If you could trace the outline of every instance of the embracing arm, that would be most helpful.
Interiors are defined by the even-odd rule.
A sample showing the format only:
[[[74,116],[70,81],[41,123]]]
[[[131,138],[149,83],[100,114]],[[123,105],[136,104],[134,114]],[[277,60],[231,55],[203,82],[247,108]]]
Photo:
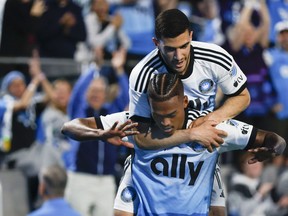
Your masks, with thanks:
[[[224,142],[223,137],[227,135],[226,131],[215,129],[216,122],[212,121],[205,121],[196,127],[192,127],[187,129],[177,130],[170,136],[165,136],[158,127],[154,125],[150,129],[150,124],[138,123],[138,130],[140,133],[133,137],[134,138],[139,148],[146,149],[156,149],[167,148],[181,144],[189,142],[198,142],[204,146],[207,147],[208,151],[212,152],[213,150],[212,145],[217,147]]]
[[[233,118],[239,114],[249,106],[250,102],[250,96],[249,92],[246,87],[241,93],[235,96],[232,96],[226,99],[223,105],[216,110],[204,117],[204,120],[213,120],[218,122],[219,123],[222,121]]]

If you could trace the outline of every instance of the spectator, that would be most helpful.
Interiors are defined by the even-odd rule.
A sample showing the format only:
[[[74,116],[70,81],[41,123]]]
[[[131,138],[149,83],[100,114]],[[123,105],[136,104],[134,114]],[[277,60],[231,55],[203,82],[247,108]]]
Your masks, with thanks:
[[[193,33],[193,39],[199,41],[214,43],[220,45],[224,44],[224,36],[221,29],[221,21],[219,12],[219,8],[218,1],[216,0],[196,0],[192,1],[191,0],[192,8],[192,13],[190,16],[190,20],[192,25]]]
[[[272,47],[276,45],[277,36],[275,34],[274,28],[277,23],[281,21],[288,21],[288,1],[286,0],[266,0],[271,20],[270,24],[269,39],[271,48]]]
[[[82,15],[81,8],[70,0],[52,0],[47,2],[47,9],[40,19],[39,24],[37,28],[37,39],[39,47],[41,57],[66,58],[73,59],[76,49],[78,42],[82,42],[86,40],[86,31],[84,21]]]
[[[30,208],[33,209],[34,202],[37,194],[37,186],[38,162],[39,155],[29,155],[38,151],[39,147],[36,142],[37,120],[45,106],[43,102],[43,97],[35,92],[41,80],[39,76],[32,76],[32,80],[26,88],[26,81],[24,75],[18,71],[11,71],[3,79],[1,87],[4,94],[0,99],[1,133],[1,150],[4,155],[4,160],[2,166],[5,166],[10,169],[22,169],[28,180],[28,191]]]
[[[122,3],[116,5],[114,10],[123,17],[123,23],[121,28],[128,36],[131,40],[131,47],[127,50],[128,59],[132,61],[133,60],[139,61],[141,59],[153,49],[154,49],[154,45],[151,39],[154,34],[154,23],[155,17],[154,19],[153,1],[151,0],[139,1],[141,0],[122,0]],[[127,65],[127,71],[129,75],[132,68],[131,65]]]
[[[268,196],[264,199],[262,203],[255,208],[255,215],[260,216],[287,216],[288,214],[288,172],[287,170],[281,174],[277,179],[274,184],[274,188],[270,191],[269,196]]]
[[[259,188],[260,179],[263,169],[263,164],[261,163],[248,164],[248,160],[253,156],[249,153],[244,153],[240,154],[238,158],[237,169],[238,167],[238,172],[236,171],[231,177],[231,188],[228,192],[227,200],[228,208],[228,216],[241,216],[254,215],[254,211],[256,210],[255,206],[259,205],[262,201],[262,200],[272,188],[272,183],[269,182],[261,184]]]
[[[3,93],[0,101],[1,105],[1,117],[2,121],[1,123],[2,137],[7,145],[3,150],[11,153],[24,148],[30,147],[35,140],[36,136],[36,119],[37,115],[35,107],[36,103],[39,102],[34,96],[37,88],[40,82],[39,76],[32,77],[32,80],[26,88],[26,80],[24,76],[21,72],[17,71],[11,71],[6,75],[2,81],[1,89]]]
[[[86,16],[85,20],[87,31],[87,38],[89,47],[93,50],[93,59],[97,58],[96,59],[97,64],[102,65],[103,60],[110,60],[114,52],[122,49],[125,55],[131,44],[130,40],[121,28],[122,22],[122,18],[120,14],[109,15],[109,8],[110,6],[107,0],[93,0],[91,3],[91,9],[90,13]]]
[[[34,34],[35,19],[41,16],[45,9],[44,7],[44,3],[42,0],[38,1],[22,0],[7,0],[4,9],[2,28],[1,46],[0,53],[1,56],[12,57],[18,57],[20,56],[25,57],[29,57],[32,53],[32,49],[35,45]]]
[[[62,135],[60,131],[63,124],[69,120],[67,112],[67,108],[72,88],[71,84],[67,80],[59,78],[53,81],[51,88],[50,102],[43,112],[40,119],[41,125],[44,131],[44,145],[48,145],[45,149],[50,151],[45,154],[46,158],[43,158],[43,166],[56,163],[64,166],[63,158],[62,157],[65,152],[69,150],[70,147],[68,139],[63,135]]]
[[[45,76],[41,69],[40,60],[37,56],[30,60],[30,72],[34,75],[42,76],[41,86],[46,94],[46,99],[48,103],[42,113],[39,120],[39,133],[43,136],[39,136],[39,140],[43,145],[45,153],[42,158],[41,166],[46,166],[52,164],[59,164],[64,165],[62,158],[62,152],[69,150],[69,143],[66,137],[62,135],[60,131],[63,124],[68,120],[67,109],[68,103],[70,96],[72,88],[71,84],[67,80],[59,78],[55,80],[52,84]]]
[[[64,198],[64,193],[67,181],[67,175],[64,169],[56,165],[50,166],[42,169],[39,175],[39,185],[38,192],[43,200],[43,205],[38,209],[27,215],[30,216],[54,216],[58,215],[65,216],[63,215],[76,216],[80,216],[80,214],[75,211],[67,202]]]
[[[167,10],[172,9],[178,8],[180,10],[188,17],[190,17],[192,12],[192,5],[189,1],[169,0],[155,0],[157,1],[153,1],[154,13],[155,18],[163,11]]]
[[[275,32],[277,42],[275,47],[267,49],[264,53],[264,58],[265,62],[268,66],[271,79],[277,94],[277,100],[276,104],[273,108],[273,112],[275,113],[277,119],[276,126],[274,130],[281,135],[282,135],[285,140],[288,140],[288,133],[287,135],[288,127],[288,99],[286,93],[288,90],[288,60],[287,62],[288,56],[288,20],[277,23],[274,30]],[[288,155],[288,152],[285,154]]]
[[[65,194],[67,199],[72,205],[76,209],[84,216],[93,215],[102,215],[113,216],[113,205],[116,189],[115,175],[116,173],[117,160],[120,154],[120,147],[107,144],[100,140],[95,140],[79,142],[71,139],[71,151],[68,152],[65,157],[66,164],[69,171],[69,180]],[[128,103],[128,78],[123,68],[125,58],[116,58],[112,60],[112,64],[117,72],[117,76],[119,84],[119,89],[116,94],[112,96],[108,94],[109,85],[104,76],[99,75],[101,70],[96,66],[83,73],[75,84],[72,93],[68,109],[68,114],[71,119],[76,118],[90,117],[104,115],[124,110]]]
[[[269,78],[267,67],[262,57],[263,50],[267,48],[269,44],[268,35],[269,37],[269,14],[264,0],[260,1],[245,1],[239,15],[239,19],[227,29],[227,39],[223,47],[231,53],[235,60],[242,69],[247,77],[247,87],[251,96],[251,102],[248,107],[238,118],[242,121],[252,124],[257,127],[261,127],[267,130],[273,130],[272,121],[267,121],[267,118],[274,118],[269,114],[274,101],[274,93],[272,85]]]
[[[31,1],[33,0],[6,0],[4,5],[3,14],[3,20],[0,18],[0,22],[2,22],[2,26],[0,25],[1,32],[0,35],[1,40],[0,45],[0,56],[5,57],[30,57],[35,46],[35,27],[39,19],[42,15],[45,9],[44,2],[43,0]],[[1,65],[1,72],[2,76],[13,70],[19,70],[25,74],[23,75],[29,75],[27,66],[8,62],[4,65]],[[2,19],[2,12],[1,17]]]

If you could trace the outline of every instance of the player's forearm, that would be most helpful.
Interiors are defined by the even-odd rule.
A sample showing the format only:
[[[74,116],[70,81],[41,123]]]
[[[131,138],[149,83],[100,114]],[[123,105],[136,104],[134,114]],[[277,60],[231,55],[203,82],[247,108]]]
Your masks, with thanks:
[[[153,150],[167,148],[179,145],[184,143],[191,142],[191,136],[188,131],[187,129],[183,130],[178,130],[174,132],[174,134],[168,137],[160,134],[155,135],[155,133],[149,133],[151,132],[144,134],[142,133],[134,136],[134,138],[139,148],[150,150]]]
[[[61,129],[61,132],[68,137],[75,140],[80,141],[91,140],[96,139],[100,139],[102,135],[103,130],[97,128],[96,123],[95,125],[90,121],[86,118],[87,119],[81,118],[77,118],[65,123]]]
[[[249,106],[250,102],[250,95],[247,89],[244,89],[240,94],[236,96],[230,97],[225,101],[223,105],[213,112],[207,115],[206,119],[204,120],[214,120],[218,122],[218,123],[225,120],[233,118],[239,114],[243,111]]]

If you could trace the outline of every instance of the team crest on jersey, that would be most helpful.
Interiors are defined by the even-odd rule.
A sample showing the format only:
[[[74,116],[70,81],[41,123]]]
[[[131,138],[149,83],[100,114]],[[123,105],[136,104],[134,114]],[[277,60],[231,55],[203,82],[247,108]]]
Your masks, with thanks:
[[[135,191],[134,187],[128,186],[122,190],[121,195],[121,200],[127,203],[134,201],[136,198],[136,189]]]
[[[205,79],[201,81],[199,85],[199,91],[202,93],[208,93],[213,88],[213,84],[214,85],[212,80],[210,79]]]
[[[233,65],[231,72],[228,74],[232,77],[233,77],[237,75],[237,69],[235,65]]]

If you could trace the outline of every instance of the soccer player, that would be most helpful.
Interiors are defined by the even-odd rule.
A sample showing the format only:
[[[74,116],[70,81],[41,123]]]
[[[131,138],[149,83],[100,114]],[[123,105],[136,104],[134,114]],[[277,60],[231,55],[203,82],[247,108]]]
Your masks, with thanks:
[[[228,98],[222,106],[215,111],[206,116],[204,120],[212,120],[209,130],[214,126],[213,123],[218,123],[229,118],[234,117],[245,109],[249,105],[250,97],[248,90],[246,88],[246,77],[236,63],[231,55],[218,45],[208,43],[192,41],[192,36],[193,32],[190,29],[190,24],[188,19],[184,13],[177,9],[170,9],[159,14],[155,22],[155,37],[153,40],[157,48],[152,51],[137,64],[133,69],[129,78],[129,95],[130,99],[129,108],[129,112],[132,120],[139,123],[139,130],[145,132],[140,134],[136,137],[137,144],[144,148],[151,149],[160,145],[168,147],[190,139],[184,131],[176,131],[170,139],[159,142],[155,145],[154,141],[145,139],[145,133],[149,127],[151,115],[146,93],[149,81],[155,74],[164,73],[171,73],[178,74],[184,85],[184,90],[189,100],[188,107],[199,110],[214,110],[217,87],[221,88],[222,91]],[[217,147],[219,143],[223,142],[221,131],[214,131],[206,130],[201,132],[203,136],[208,138],[199,142],[208,147],[208,150],[212,151],[210,144]]]
[[[282,153],[286,145],[285,140],[274,133],[260,130],[258,130],[252,126],[235,120],[228,120],[217,125],[217,127],[230,132],[225,139],[225,143],[211,153],[196,142],[192,142],[184,143],[178,146],[169,148],[162,148],[158,150],[144,150],[135,145],[135,154],[133,158],[132,169],[132,176],[133,184],[127,186],[122,192],[122,198],[132,201],[137,205],[137,215],[159,215],[163,214],[168,215],[207,215],[209,209],[214,169],[219,153],[239,149],[246,149],[254,153],[255,157],[250,160],[250,163],[261,161]],[[171,136],[176,130],[190,125],[191,121],[195,120],[198,116],[204,116],[208,113],[185,109],[189,106],[187,96],[184,96],[182,82],[176,75],[166,74],[161,74],[154,77],[151,82],[148,89],[149,101],[155,123],[150,131],[151,135],[157,140]],[[101,118],[101,122],[97,120],[97,125],[102,125],[106,128],[110,128],[113,122],[127,119],[123,113],[119,113]],[[66,126],[65,132],[70,130]],[[134,142],[132,138],[130,142]],[[136,196],[138,200],[134,200]]]
[[[250,103],[250,96],[246,86],[247,79],[230,54],[218,45],[208,43],[192,41],[192,37],[193,33],[190,28],[190,22],[183,12],[177,9],[171,9],[163,12],[158,15],[155,23],[155,37],[153,41],[157,48],[152,51],[137,64],[132,71],[129,78],[129,94],[130,100],[129,107],[129,111],[131,119],[139,124],[138,128],[141,133],[135,136],[136,143],[144,149],[156,149],[160,146],[165,147],[173,146],[189,140],[191,136],[198,137],[200,143],[205,146],[211,153],[213,146],[218,147],[223,141],[223,131],[217,130],[214,126],[224,120],[234,117],[243,111]],[[199,110],[214,110],[216,94],[218,86],[227,97],[225,103],[214,112],[212,112],[205,117],[205,122],[199,127],[193,127],[192,130],[177,130],[169,138],[156,141],[146,136],[146,132],[149,131],[151,114],[146,94],[149,81],[156,73],[174,73],[179,75],[184,85],[184,90],[189,100],[188,107]],[[224,214],[222,206],[222,213],[216,214],[219,216]],[[199,125],[196,120],[194,123],[195,126]]]

